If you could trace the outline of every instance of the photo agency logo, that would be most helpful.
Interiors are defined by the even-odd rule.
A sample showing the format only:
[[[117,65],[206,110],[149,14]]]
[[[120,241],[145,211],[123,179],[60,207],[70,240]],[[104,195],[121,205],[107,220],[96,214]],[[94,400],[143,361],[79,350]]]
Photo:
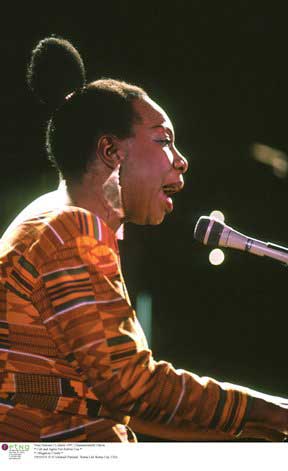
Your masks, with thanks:
[[[21,452],[25,451],[29,451],[30,447],[30,445],[25,444],[21,444],[17,443],[13,444],[10,443],[9,445],[5,443],[4,442],[1,446],[1,448],[3,451],[12,450]]]
[[[9,444],[9,450],[22,451],[29,451],[30,447],[30,445],[24,444],[14,443],[16,444]]]

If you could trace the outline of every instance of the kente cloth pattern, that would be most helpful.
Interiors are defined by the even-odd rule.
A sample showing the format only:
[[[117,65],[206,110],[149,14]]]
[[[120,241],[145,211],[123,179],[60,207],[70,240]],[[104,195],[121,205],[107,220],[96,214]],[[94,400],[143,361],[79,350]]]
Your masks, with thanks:
[[[218,430],[238,436],[244,426],[251,401],[250,396],[241,387],[224,383],[183,370],[177,370],[167,361],[155,361],[129,299],[121,271],[118,246],[114,232],[98,217],[84,209],[66,206],[56,211],[48,211],[21,224],[3,239],[0,244],[0,441],[137,441],[136,436],[127,425],[131,415],[151,423],[180,425],[192,422],[205,429]]]

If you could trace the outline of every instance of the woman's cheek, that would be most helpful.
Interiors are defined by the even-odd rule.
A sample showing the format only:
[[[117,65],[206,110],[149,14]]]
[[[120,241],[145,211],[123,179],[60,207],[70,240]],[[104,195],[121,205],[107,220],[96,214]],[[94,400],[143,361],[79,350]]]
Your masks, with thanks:
[[[170,150],[172,149],[169,149],[168,147],[164,149],[165,153],[170,164],[173,165],[173,159],[174,161],[173,152]]]

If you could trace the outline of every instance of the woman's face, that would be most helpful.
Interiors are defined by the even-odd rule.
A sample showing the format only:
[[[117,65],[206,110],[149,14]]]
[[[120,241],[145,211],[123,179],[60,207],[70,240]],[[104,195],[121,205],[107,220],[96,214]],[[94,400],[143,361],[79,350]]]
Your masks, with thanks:
[[[156,225],[162,222],[166,214],[173,210],[173,203],[171,195],[182,189],[184,184],[182,173],[187,171],[188,163],[175,147],[173,126],[167,114],[154,102],[150,98],[138,99],[133,102],[134,109],[142,121],[133,125],[134,136],[125,139],[126,156],[121,166],[121,182],[123,203],[125,215],[125,220],[142,225],[147,224]]]

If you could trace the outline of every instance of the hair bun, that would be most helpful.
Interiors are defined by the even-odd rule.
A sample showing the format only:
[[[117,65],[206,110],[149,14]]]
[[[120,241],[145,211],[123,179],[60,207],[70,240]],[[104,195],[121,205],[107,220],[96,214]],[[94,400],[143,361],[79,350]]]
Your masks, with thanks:
[[[29,86],[41,102],[45,103],[52,108],[56,108],[64,99],[68,94],[84,86],[85,82],[85,68],[81,57],[79,53],[70,42],[62,38],[52,37],[43,39],[39,42],[32,52],[31,60],[28,66],[27,75],[27,81]]]

